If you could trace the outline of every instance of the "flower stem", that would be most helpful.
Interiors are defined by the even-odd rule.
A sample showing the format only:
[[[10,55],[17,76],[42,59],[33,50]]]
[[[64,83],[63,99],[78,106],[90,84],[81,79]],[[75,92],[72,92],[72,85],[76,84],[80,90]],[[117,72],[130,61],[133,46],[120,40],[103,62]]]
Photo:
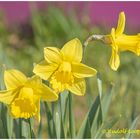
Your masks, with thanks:
[[[75,138],[75,126],[73,113],[72,109],[73,111],[72,102],[73,104],[72,100],[72,96],[70,92],[69,93],[68,97],[69,95],[69,128],[70,134],[70,138]]]
[[[30,138],[35,138],[34,134],[32,130],[32,128],[31,119],[28,119],[29,128],[30,134]]]
[[[22,119],[20,117],[19,122],[19,130],[20,128],[19,133],[19,137],[22,138]]]
[[[92,35],[88,37],[84,43],[84,47],[87,47],[88,43],[92,41],[103,41],[104,43],[105,39],[105,35]]]

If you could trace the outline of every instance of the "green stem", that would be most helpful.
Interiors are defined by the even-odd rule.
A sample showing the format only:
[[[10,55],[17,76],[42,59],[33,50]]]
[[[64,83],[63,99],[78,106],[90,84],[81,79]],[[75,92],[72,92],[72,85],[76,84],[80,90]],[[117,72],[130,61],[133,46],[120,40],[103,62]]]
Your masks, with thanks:
[[[54,131],[54,126],[53,117],[51,112],[49,108],[47,103],[45,101],[44,103],[46,112],[48,127],[48,132],[49,138],[55,138],[56,135]]]
[[[22,138],[22,119],[20,117],[19,122],[19,137]]]
[[[29,128],[30,132],[30,138],[32,138],[32,131],[30,119],[28,119]]]
[[[53,131],[53,135],[55,135],[55,136],[52,137],[55,137],[56,136],[56,130],[55,125],[54,121],[55,123],[55,117],[54,119],[55,113],[55,103],[52,102],[52,117],[53,125],[52,123]]]
[[[63,123],[64,123],[63,120],[62,105],[62,100],[61,102],[62,98],[61,95],[62,97],[62,92],[59,96],[58,106],[60,119],[60,130],[61,128],[60,133],[60,138],[65,138],[64,126]]]
[[[74,138],[75,136],[75,129],[74,118],[72,110],[72,96],[70,92],[69,93],[69,124],[70,134],[70,138]]]
[[[106,41],[106,37],[105,39],[106,35],[96,35],[92,34],[94,35],[89,36],[85,42],[84,43],[84,47],[87,47],[88,43],[92,41],[100,41],[105,42]]]
[[[30,134],[30,138],[35,138],[34,134],[32,130],[32,128],[31,119],[28,119],[29,128]]]

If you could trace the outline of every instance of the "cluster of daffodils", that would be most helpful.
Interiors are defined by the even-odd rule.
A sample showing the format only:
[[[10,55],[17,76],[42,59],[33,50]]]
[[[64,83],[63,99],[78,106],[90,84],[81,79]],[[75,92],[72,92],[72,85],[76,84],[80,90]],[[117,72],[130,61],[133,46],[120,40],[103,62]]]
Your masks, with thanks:
[[[23,118],[27,119],[31,117],[36,117],[39,121],[40,119],[40,100],[49,101],[56,101],[58,98],[58,94],[65,90],[68,90],[77,95],[81,96],[85,94],[85,92],[86,86],[84,77],[90,77],[96,74],[96,70],[81,63],[82,59],[83,50],[81,42],[80,42],[77,38],[72,40],[65,44],[63,48],[60,51],[58,48],[54,47],[48,47],[44,48],[44,59],[45,60],[40,63],[35,65],[33,72],[36,74],[31,77],[27,77],[21,72],[15,69],[5,70],[4,75],[4,80],[6,88],[6,90],[2,91],[0,91],[0,101],[8,105],[9,109],[10,112],[14,119],[15,118]],[[42,83],[42,79],[47,80],[49,81],[51,86],[49,87],[46,85]]]
[[[15,118],[23,118],[27,119],[31,117],[34,117],[40,120],[40,100],[47,101],[49,102],[58,100],[58,95],[65,90],[68,90],[72,93],[79,96],[84,96],[86,88],[85,78],[94,76],[97,72],[96,70],[82,63],[83,48],[81,43],[79,39],[75,38],[64,45],[61,50],[56,47],[48,47],[44,48],[44,60],[34,66],[33,73],[36,74],[31,77],[27,77],[21,72],[15,69],[5,70],[4,75],[4,79],[6,90],[0,91],[0,101],[8,106],[10,114]],[[101,40],[105,43],[110,45],[112,48],[112,53],[109,64],[113,70],[117,70],[120,64],[120,60],[119,56],[119,52],[128,50],[134,52],[136,55],[140,55],[140,49],[139,38],[140,40],[139,34],[135,36],[129,36],[124,34],[125,20],[125,15],[122,11],[119,16],[118,25],[116,30],[112,27],[111,34],[107,35],[92,35],[86,42],[86,46],[90,40]],[[49,81],[50,87],[43,83],[41,79]]]

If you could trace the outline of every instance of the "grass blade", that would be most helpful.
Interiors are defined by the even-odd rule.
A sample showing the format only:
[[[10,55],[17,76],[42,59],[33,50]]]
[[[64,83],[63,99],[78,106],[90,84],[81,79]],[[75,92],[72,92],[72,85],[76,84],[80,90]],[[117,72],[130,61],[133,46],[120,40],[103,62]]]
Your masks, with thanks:
[[[140,116],[137,116],[132,123],[129,129],[130,130],[135,130],[138,124],[138,122],[140,118]],[[134,138],[135,134],[136,133],[127,133],[125,137],[125,138],[130,139]]]

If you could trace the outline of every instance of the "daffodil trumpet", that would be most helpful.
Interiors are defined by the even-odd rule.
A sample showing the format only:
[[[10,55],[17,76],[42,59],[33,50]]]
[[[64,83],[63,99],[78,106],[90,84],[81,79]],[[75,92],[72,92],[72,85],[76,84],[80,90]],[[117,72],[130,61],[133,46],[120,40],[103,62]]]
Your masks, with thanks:
[[[65,90],[68,90],[77,95],[81,96],[85,94],[86,86],[84,77],[91,77],[95,75],[97,71],[94,69],[80,62],[82,61],[83,49],[82,45],[79,39],[75,38],[65,44],[62,49],[59,49],[55,47],[48,47],[44,48],[44,58],[46,59],[38,64],[36,64],[33,70],[34,73],[39,76],[43,79],[45,80],[49,80],[51,87],[58,93],[59,93]]]
[[[123,12],[122,11],[119,15],[118,24],[116,29],[114,28],[111,29],[111,33],[107,35],[93,35],[88,38],[85,42],[85,46],[87,46],[90,41],[94,40],[98,40],[102,41],[107,44],[111,46],[112,48],[112,54],[109,63],[110,67],[115,71],[117,70],[120,64],[120,52],[126,51],[130,51],[134,53],[138,56],[140,55],[140,36],[139,32],[137,35],[127,35],[122,32],[124,32],[125,24],[125,13]]]
[[[13,118],[22,118],[27,119],[33,117],[37,118],[40,122],[40,100],[49,101],[54,101],[58,99],[58,95],[52,90],[49,87],[42,83],[42,81],[39,77],[35,75],[31,77],[26,77],[23,73],[19,71],[14,69],[9,69],[11,70],[5,70],[4,75],[4,81],[6,86],[6,90],[4,90],[0,91],[0,102],[1,102],[7,105],[9,109],[9,111]]]

